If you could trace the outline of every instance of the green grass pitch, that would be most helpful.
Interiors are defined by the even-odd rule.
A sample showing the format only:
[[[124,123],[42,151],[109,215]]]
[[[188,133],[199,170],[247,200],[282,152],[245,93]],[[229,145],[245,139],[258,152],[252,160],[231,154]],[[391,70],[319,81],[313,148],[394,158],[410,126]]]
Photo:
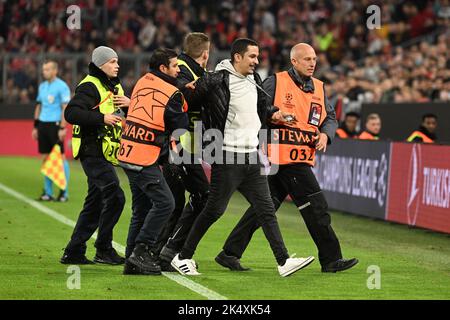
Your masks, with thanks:
[[[221,267],[214,262],[214,258],[220,250],[225,239],[248,205],[238,192],[233,198],[225,214],[208,232],[200,244],[194,258],[199,263],[201,276],[189,279],[229,299],[443,299],[450,299],[450,236],[336,212],[332,212],[332,224],[340,240],[344,257],[357,257],[361,262],[352,269],[342,273],[328,274],[321,273],[316,249],[295,206],[286,202],[277,213],[284,238],[290,253],[295,253],[299,256],[313,255],[317,258],[310,266],[287,278],[281,278],[278,274],[275,261],[260,229],[255,235],[242,260],[243,264],[252,268],[251,272],[235,273]],[[167,299],[174,300],[206,298],[163,276],[122,276],[122,267],[95,265],[81,267],[81,288],[73,290],[67,289],[68,266],[61,265],[58,261],[73,229],[48,216],[26,203],[11,196],[0,189],[0,299]],[[37,199],[42,189],[42,176],[39,172],[40,160],[32,158],[2,157],[0,161],[0,183],[32,199]],[[71,162],[70,201],[66,203],[47,203],[43,204],[72,220],[76,220],[86,194],[86,179],[78,162]],[[131,209],[130,191],[125,175],[118,169],[121,181],[127,200],[123,214],[115,230],[114,240],[124,246],[126,238]],[[366,283],[371,282],[370,266],[378,266],[380,271],[380,289],[369,289]],[[89,242],[87,257],[92,258],[95,253],[92,240]]]

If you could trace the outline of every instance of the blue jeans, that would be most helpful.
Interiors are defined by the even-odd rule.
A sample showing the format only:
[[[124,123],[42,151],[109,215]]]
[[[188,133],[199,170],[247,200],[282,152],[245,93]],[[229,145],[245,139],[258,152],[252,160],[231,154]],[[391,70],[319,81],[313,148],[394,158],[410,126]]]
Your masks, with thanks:
[[[132,214],[127,241],[126,257],[130,256],[136,244],[141,243],[148,245],[150,249],[155,250],[157,238],[170,215],[175,207],[175,201],[168,185],[158,165],[155,164],[143,169],[139,172],[127,169],[124,170],[128,177],[132,194]]]

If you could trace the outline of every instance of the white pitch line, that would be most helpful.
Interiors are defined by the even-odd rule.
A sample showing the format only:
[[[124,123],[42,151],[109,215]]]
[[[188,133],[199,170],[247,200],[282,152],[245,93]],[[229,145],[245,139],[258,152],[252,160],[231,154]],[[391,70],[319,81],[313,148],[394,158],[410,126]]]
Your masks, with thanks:
[[[20,193],[0,183],[0,189],[6,193],[26,203],[52,218],[62,223],[72,227],[76,226],[76,222],[53,210],[43,205],[36,201],[31,199]],[[187,278],[180,275],[171,273],[163,272],[163,275],[169,279],[206,298],[209,300],[228,300],[227,297],[223,296],[218,293],[207,288]],[[113,245],[120,253],[125,254],[125,247],[119,243],[113,242]],[[94,233],[93,238],[96,239],[98,233]]]

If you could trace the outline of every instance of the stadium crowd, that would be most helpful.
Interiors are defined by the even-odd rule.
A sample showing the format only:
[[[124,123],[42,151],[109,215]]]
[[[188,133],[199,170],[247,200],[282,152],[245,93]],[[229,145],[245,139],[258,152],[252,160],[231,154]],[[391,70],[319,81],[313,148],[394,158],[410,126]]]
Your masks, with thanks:
[[[261,47],[261,60],[259,72],[263,78],[286,67],[290,48],[299,41],[311,43],[318,53],[318,68],[316,76],[328,83],[328,94],[337,107],[347,111],[358,110],[362,102],[407,102],[450,101],[450,67],[449,50],[450,0],[436,1],[430,0],[410,1],[392,0],[375,2],[381,8],[381,29],[370,30],[365,24],[369,15],[365,9],[375,1],[325,0],[300,1],[252,0],[247,1],[167,0],[108,1],[82,0],[76,2],[81,9],[81,30],[70,30],[65,26],[68,15],[66,10],[72,1],[40,0],[21,0],[17,1],[0,1],[0,67],[3,75],[4,53],[22,53],[30,55],[13,57],[6,62],[7,84],[1,88],[0,101],[19,103],[33,102],[36,96],[39,68],[36,58],[41,54],[55,53],[70,54],[91,52],[97,45],[107,45],[122,53],[144,54],[162,46],[180,50],[183,37],[188,31],[199,31],[207,33],[212,38],[212,53],[230,50],[231,42],[239,37],[250,37],[258,41]],[[75,60],[62,58],[60,65],[60,76],[73,88],[85,71],[86,60],[82,59]],[[139,76],[131,66],[121,71],[124,87],[129,90]],[[78,79],[72,80],[74,63],[78,64]],[[209,68],[213,68],[216,61],[211,59]],[[145,72],[145,63],[140,71]]]

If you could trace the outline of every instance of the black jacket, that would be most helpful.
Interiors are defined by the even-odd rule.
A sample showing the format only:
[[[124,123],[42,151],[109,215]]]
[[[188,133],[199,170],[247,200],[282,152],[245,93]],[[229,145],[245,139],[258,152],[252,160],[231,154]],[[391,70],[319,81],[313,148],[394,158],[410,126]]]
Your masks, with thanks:
[[[202,119],[206,129],[218,129],[223,135],[229,108],[230,97],[229,82],[229,72],[224,70],[213,72],[206,72],[204,76],[198,79],[195,86],[195,90],[185,90],[186,98],[193,103],[202,103],[205,107],[202,113]],[[278,109],[268,104],[268,100],[265,93],[261,89],[257,87],[258,100],[257,101],[257,111],[263,129],[266,125],[267,119],[271,117]],[[262,82],[260,76],[254,72],[254,78],[257,85],[262,88]]]
[[[100,141],[98,138],[98,131],[104,124],[104,115],[100,112],[99,108],[93,109],[93,108],[100,103],[100,95],[95,85],[89,81],[78,86],[75,91],[75,94],[66,107],[64,115],[67,122],[81,127],[82,139],[79,154],[80,157],[87,156],[102,156],[101,145]],[[113,91],[115,86],[121,82],[118,78],[109,79],[104,72],[92,63],[89,63],[89,75],[93,76],[99,79],[101,82],[108,90]]]
[[[200,119],[200,114],[203,108],[202,104],[199,102],[189,101],[187,96],[186,98],[188,103],[189,130],[194,132],[194,121],[198,121],[202,119]],[[177,86],[184,94],[186,90],[185,85],[195,80],[194,77],[187,67],[183,65],[179,65],[180,72],[177,78]],[[181,53],[178,58],[179,59],[184,61],[195,74],[197,77],[201,77],[205,74],[205,70],[192,58],[188,55],[184,53]]]
[[[437,138],[436,134],[432,133],[429,132],[425,127],[421,126],[416,130],[422,133],[432,140],[435,141],[437,140]],[[416,142],[423,142],[423,139],[420,137],[416,137],[411,141]]]
[[[190,68],[195,74],[196,76],[200,77],[204,75],[205,74],[205,70],[192,58],[188,55],[184,53],[181,53],[178,57],[179,60],[182,60],[187,63],[187,64]],[[192,74],[185,65],[180,65],[179,68],[180,68],[180,72],[177,78],[178,82],[178,88],[183,89],[187,83],[191,82],[195,80]]]
[[[319,128],[320,132],[325,133],[328,137],[328,145],[334,139],[336,131],[338,127],[338,123],[336,119],[335,111],[333,107],[329,102],[326,95],[324,87],[325,99],[325,104],[327,115],[322,124]],[[291,78],[301,91],[302,90],[305,92],[314,92],[314,84],[312,78],[304,79],[298,75],[294,68],[291,67],[288,71],[288,73]],[[264,81],[263,86],[264,90],[272,97],[270,103],[273,104],[275,96],[276,82],[276,76],[272,75]]]

